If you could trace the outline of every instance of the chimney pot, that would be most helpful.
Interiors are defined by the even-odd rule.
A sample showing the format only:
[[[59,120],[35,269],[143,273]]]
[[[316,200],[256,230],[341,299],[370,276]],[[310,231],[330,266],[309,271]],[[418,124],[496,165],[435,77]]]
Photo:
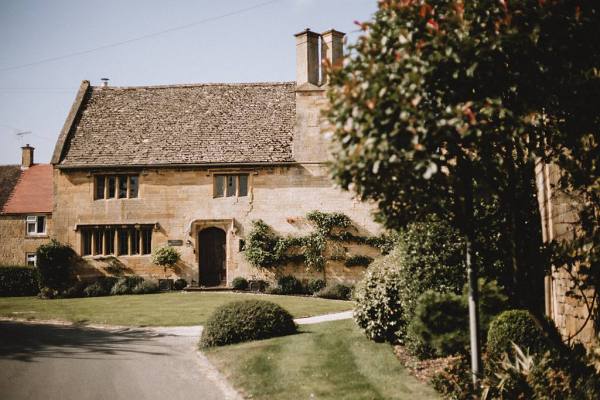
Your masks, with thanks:
[[[343,44],[345,33],[332,29],[331,29],[321,34],[321,59],[323,64],[327,64],[328,68],[338,68],[342,66],[343,60]],[[329,81],[328,72],[326,68],[322,68],[322,84],[327,84]]]
[[[319,85],[319,63],[320,65],[318,48],[320,35],[307,28],[307,29],[296,34],[296,77],[297,85],[300,86],[306,84]]]
[[[34,164],[34,148],[32,147],[28,144],[26,144],[26,145],[22,147],[22,156],[21,169],[24,170],[28,169],[30,167]]]

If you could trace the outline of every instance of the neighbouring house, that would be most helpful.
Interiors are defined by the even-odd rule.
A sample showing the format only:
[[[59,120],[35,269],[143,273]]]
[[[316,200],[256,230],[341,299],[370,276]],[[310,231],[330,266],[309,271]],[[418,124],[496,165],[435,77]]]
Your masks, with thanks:
[[[320,34],[307,30],[296,35],[297,75],[295,82],[198,84],[134,87],[91,86],[88,81],[83,81],[57,142],[53,157],[55,208],[53,219],[56,238],[71,245],[85,260],[78,270],[81,277],[122,272],[155,278],[179,276],[201,286],[228,285],[237,275],[252,279],[273,279],[277,274],[292,273],[303,279],[322,277],[329,281],[357,281],[365,268],[347,267],[338,260],[328,260],[323,272],[309,272],[301,266],[287,265],[272,271],[253,267],[244,256],[244,241],[254,220],[261,219],[281,235],[300,235],[312,230],[303,217],[310,211],[341,212],[349,217],[360,232],[369,235],[381,231],[371,216],[373,207],[334,187],[329,177],[326,162],[330,156],[326,122],[321,113],[327,103],[325,92],[327,84],[320,76],[322,61],[326,59],[333,65],[341,64],[344,34],[333,30]],[[181,262],[167,271],[152,264],[151,251],[166,244],[175,247],[182,256]],[[378,254],[376,249],[362,245],[361,253],[371,256]],[[345,251],[354,252],[361,245],[349,244]]]
[[[551,272],[545,279],[545,303],[546,314],[552,318],[563,337],[580,342],[589,347],[597,343],[599,335],[597,321],[593,321],[594,313],[598,306],[595,297],[595,288],[591,287],[583,288],[578,288],[575,282],[578,274],[577,269],[569,272],[561,266],[553,266]],[[578,225],[578,196],[558,190],[558,182],[561,176],[561,170],[555,165],[538,162],[536,166],[536,179],[542,226],[543,239],[546,243],[554,240],[561,241],[568,241],[573,237]]]
[[[52,231],[53,187],[52,181],[53,169],[50,164],[34,164],[34,148],[26,144],[22,149],[22,165],[10,165],[0,166],[0,265],[36,265],[36,250],[42,244],[49,242]]]

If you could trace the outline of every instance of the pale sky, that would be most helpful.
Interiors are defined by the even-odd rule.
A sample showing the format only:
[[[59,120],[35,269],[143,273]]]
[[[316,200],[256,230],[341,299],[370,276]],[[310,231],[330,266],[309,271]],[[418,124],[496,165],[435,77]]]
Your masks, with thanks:
[[[35,147],[36,162],[48,163],[57,137],[73,101],[80,82],[85,79],[98,86],[101,77],[108,77],[112,86],[124,86],[216,82],[245,82],[290,81],[295,80],[295,47],[294,34],[308,27],[319,33],[331,28],[346,32],[356,31],[355,21],[368,20],[376,9],[377,0],[275,0],[271,3],[233,15],[225,15],[266,3],[270,0],[106,0],[101,2],[80,0],[0,0],[0,138],[0,164],[20,164],[20,147],[27,143]],[[198,22],[198,24],[150,37],[65,58],[60,57],[118,43]],[[20,131],[32,131],[20,140],[16,133]],[[349,41],[355,40],[357,33],[349,34]]]

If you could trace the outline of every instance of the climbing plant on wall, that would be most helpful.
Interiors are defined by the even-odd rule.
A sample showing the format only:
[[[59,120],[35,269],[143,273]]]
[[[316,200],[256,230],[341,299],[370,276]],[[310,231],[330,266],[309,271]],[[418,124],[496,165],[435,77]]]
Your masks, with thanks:
[[[255,220],[252,224],[252,229],[248,235],[245,247],[245,257],[254,267],[271,268],[281,266],[294,262],[302,262],[308,270],[322,271],[327,260],[325,253],[328,243],[333,242],[341,242],[363,244],[378,248],[385,255],[393,245],[394,238],[388,235],[374,236],[362,236],[356,235],[351,232],[353,225],[349,217],[342,213],[328,213],[317,211],[313,211],[307,214],[306,219],[315,227],[314,231],[305,236],[296,236],[284,237],[278,236],[263,220]],[[335,256],[330,259],[341,260],[345,257]],[[349,263],[353,266],[356,265],[367,266],[363,263]],[[355,255],[349,258],[362,257],[366,259],[366,256]]]

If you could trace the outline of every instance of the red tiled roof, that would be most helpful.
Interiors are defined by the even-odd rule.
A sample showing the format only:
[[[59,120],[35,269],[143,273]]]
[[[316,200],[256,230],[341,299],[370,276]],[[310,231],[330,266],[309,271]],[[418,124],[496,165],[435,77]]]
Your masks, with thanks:
[[[53,171],[52,166],[48,164],[36,164],[22,172],[21,176],[4,207],[1,213],[8,214],[33,213],[51,213],[53,208],[53,178],[52,180]]]

